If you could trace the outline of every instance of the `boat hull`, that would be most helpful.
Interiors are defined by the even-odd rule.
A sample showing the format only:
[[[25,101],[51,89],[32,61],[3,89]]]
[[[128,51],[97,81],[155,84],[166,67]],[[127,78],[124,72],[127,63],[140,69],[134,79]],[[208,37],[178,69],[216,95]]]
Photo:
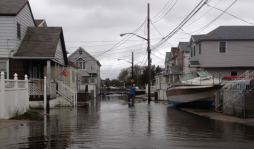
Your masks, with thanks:
[[[214,93],[220,89],[222,87],[219,85],[216,85],[212,86],[181,86],[172,88],[168,90],[167,91],[167,98],[169,103],[175,105],[182,105],[199,106],[205,106],[203,107],[212,106],[214,99]]]

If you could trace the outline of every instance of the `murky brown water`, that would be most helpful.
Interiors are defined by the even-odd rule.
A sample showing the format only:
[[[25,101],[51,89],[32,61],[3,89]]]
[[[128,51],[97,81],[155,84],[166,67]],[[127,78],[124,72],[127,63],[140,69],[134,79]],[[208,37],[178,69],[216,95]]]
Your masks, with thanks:
[[[48,118],[47,123],[41,122],[32,123],[8,128],[0,131],[0,149],[9,148],[55,148],[59,149],[64,148],[69,148],[73,149],[80,148],[107,148],[111,149],[118,148],[157,148],[190,149],[195,148],[205,149],[209,148],[224,149],[243,149],[245,148],[254,149],[254,127],[247,126],[233,123],[210,120],[210,119],[190,114],[176,109],[164,103],[152,103],[149,106],[146,102],[136,103],[134,107],[129,107],[126,101],[114,96],[103,99],[89,102],[81,106],[76,109],[67,107],[52,109]]]

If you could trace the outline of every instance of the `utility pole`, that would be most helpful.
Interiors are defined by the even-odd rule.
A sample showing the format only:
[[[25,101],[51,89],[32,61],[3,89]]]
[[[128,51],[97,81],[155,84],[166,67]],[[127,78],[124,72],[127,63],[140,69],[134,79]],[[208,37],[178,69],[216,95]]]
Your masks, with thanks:
[[[147,11],[148,15],[148,18],[147,23],[148,21],[147,27],[148,31],[147,36],[148,45],[147,49],[148,55],[148,104],[150,104],[151,99],[150,88],[151,84],[150,80],[151,76],[151,67],[150,54],[151,50],[150,49],[150,5],[148,2],[148,13]]]
[[[133,51],[132,53],[132,79],[134,79],[134,74],[133,76],[134,72],[133,71],[134,71],[133,66],[133,60],[134,62],[133,57]],[[133,84],[133,83],[132,82],[132,84]]]

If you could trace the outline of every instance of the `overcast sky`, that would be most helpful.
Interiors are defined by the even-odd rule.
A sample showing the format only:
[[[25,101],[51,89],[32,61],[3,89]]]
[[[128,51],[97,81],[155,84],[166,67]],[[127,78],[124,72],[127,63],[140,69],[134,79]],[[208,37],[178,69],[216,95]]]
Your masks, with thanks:
[[[132,64],[124,61],[118,61],[119,58],[131,61],[131,52],[134,52],[135,64],[146,65],[145,61],[146,47],[146,41],[138,38],[134,36],[125,43],[117,48],[103,55],[98,57],[98,54],[108,50],[112,47],[119,41],[124,38],[119,36],[120,33],[132,32],[140,26],[145,20],[147,16],[147,3],[150,3],[150,14],[154,25],[162,35],[161,36],[151,24],[151,45],[156,44],[160,38],[168,34],[183,20],[201,0],[29,0],[33,13],[35,19],[45,19],[48,26],[62,26],[63,28],[66,47],[68,52],[71,53],[81,46],[87,51],[98,59],[102,65],[101,70],[101,75],[102,79],[109,78],[116,78],[122,68],[128,67]],[[195,32],[206,25],[218,16],[221,12],[206,5],[183,27],[183,32],[195,34],[205,34],[218,27],[224,25],[251,25],[226,14],[223,15],[206,29],[199,32]],[[156,51],[152,51],[152,64],[164,66],[165,53],[170,51],[171,45],[177,46],[180,41],[189,41],[190,35],[184,34],[181,31],[173,36],[162,48],[158,49],[160,52]],[[227,12],[245,20],[254,23],[254,14],[253,12],[254,0],[237,0],[232,7],[229,8]],[[210,0],[209,5],[217,7],[224,10],[236,0]],[[142,27],[137,34],[146,38],[146,27]],[[169,12],[167,11],[175,4],[173,8]]]

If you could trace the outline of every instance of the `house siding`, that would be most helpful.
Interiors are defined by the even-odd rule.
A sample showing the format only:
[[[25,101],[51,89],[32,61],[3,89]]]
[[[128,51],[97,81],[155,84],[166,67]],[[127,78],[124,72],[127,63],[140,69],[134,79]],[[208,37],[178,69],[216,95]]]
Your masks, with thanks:
[[[64,58],[63,54],[62,47],[60,39],[59,40],[57,47],[57,50],[56,51],[54,60],[58,63],[62,65],[64,65]]]
[[[17,36],[16,38],[16,28],[15,17],[9,16],[0,16],[0,58],[7,58],[11,56],[9,54],[11,50],[15,50]]]
[[[237,75],[241,75],[247,71],[245,70],[253,70],[253,68],[249,67],[250,68],[245,67],[245,68],[234,67],[232,68],[206,68],[204,69],[210,73],[210,74],[214,74],[217,78],[219,73],[220,74],[220,78],[222,78],[226,76],[230,76],[231,75],[231,71],[237,71]]]
[[[189,63],[190,53],[188,53],[184,52],[183,55],[183,73],[189,73],[190,72]]]
[[[90,55],[83,51],[81,55],[79,54],[79,50],[78,50],[74,52],[68,59],[76,64],[76,60],[80,58],[83,58],[81,59],[85,60],[85,69],[78,69],[79,77],[80,80],[82,75],[83,76],[84,76],[90,79],[91,78],[90,75],[85,75],[88,73],[98,74],[97,75],[96,77],[91,77],[94,79],[95,79],[96,84],[99,86],[101,85],[100,78],[100,67],[97,62],[97,61],[93,59]],[[93,71],[92,69],[93,67]]]
[[[34,23],[31,12],[27,3],[26,5],[20,12],[16,17],[16,21],[14,25],[15,25],[14,35],[16,40],[16,49],[18,49],[26,33],[28,27],[33,27],[35,26]],[[18,35],[16,35],[17,29],[17,23],[21,24],[21,37],[19,40],[16,36]]]
[[[226,41],[226,45],[227,45],[226,49],[226,53],[219,53],[219,41],[204,41],[202,47],[202,54],[200,54],[204,57],[205,61],[200,61],[201,65],[201,67],[254,67],[254,41]]]
[[[204,48],[204,43],[203,42],[201,43],[202,49],[201,54],[199,54],[198,44],[194,43],[191,45],[192,49],[192,54],[193,52],[192,57],[189,59],[193,60],[196,60],[200,62],[201,66],[203,63],[203,59],[204,55],[208,53],[205,53]],[[194,51],[193,53],[194,48],[195,45],[195,57],[194,55]]]
[[[80,69],[79,68],[80,72],[88,71],[86,72],[91,73],[97,73],[97,62],[86,53],[83,50],[82,55],[79,55],[79,50],[77,50],[70,58],[69,56],[69,60],[70,60],[75,63],[76,63],[76,60],[80,58],[84,59],[86,63],[85,64],[85,68],[83,71]],[[92,70],[91,71],[91,66],[94,69]]]

